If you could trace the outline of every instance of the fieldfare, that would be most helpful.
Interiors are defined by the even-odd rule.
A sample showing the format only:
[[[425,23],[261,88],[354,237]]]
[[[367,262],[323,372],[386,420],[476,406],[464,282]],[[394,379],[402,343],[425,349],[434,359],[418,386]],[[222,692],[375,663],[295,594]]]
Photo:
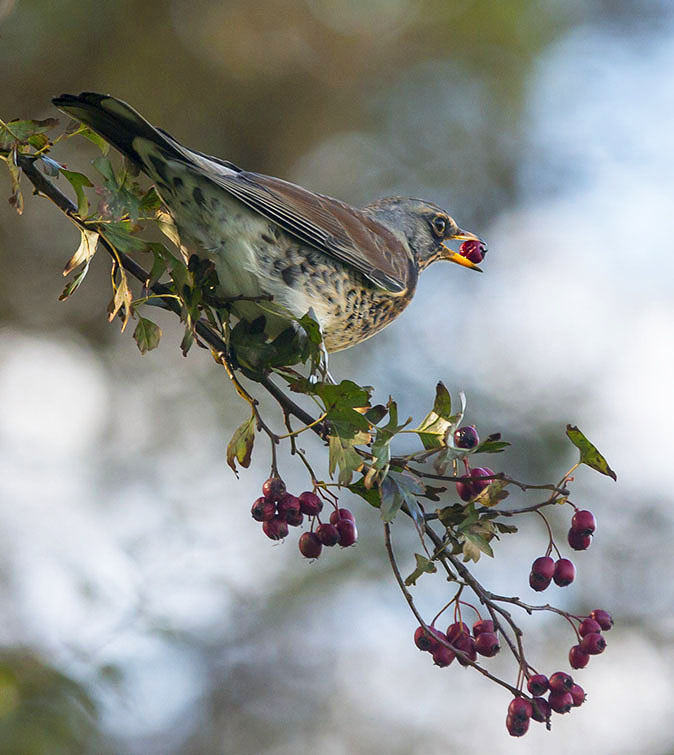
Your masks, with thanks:
[[[271,297],[298,318],[312,310],[322,330],[325,348],[330,352],[341,351],[370,337],[393,321],[411,301],[420,272],[437,260],[448,260],[473,269],[481,269],[468,256],[479,261],[487,249],[476,235],[460,229],[452,217],[436,205],[419,199],[395,197],[377,200],[361,209],[282,180],[241,169],[230,162],[186,148],[161,129],[155,128],[129,105],[111,96],[85,92],[79,95],[65,94],[52,100],[57,107],[95,131],[150,176],[177,229],[181,250],[187,260],[192,253],[214,261],[222,297]],[[251,321],[261,314],[256,302],[238,302],[233,310],[240,317]],[[287,327],[289,321],[266,311],[267,331],[271,336]],[[461,254],[446,246],[450,240],[474,242],[477,256]]]

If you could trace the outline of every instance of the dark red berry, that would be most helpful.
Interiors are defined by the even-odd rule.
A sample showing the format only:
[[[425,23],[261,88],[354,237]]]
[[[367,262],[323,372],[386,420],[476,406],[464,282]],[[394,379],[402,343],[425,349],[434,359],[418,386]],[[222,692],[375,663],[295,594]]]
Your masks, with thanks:
[[[580,644],[581,649],[590,655],[597,655],[602,653],[605,649],[607,645],[606,640],[600,633],[591,633],[584,636]]]
[[[551,710],[549,703],[544,697],[534,697],[532,700],[532,719],[538,722],[545,722],[549,719]]]
[[[288,524],[288,525],[296,527],[302,525],[304,519],[304,515],[299,511],[290,510],[286,513],[285,518]]]
[[[530,723],[530,719],[524,719],[522,720],[512,719],[509,715],[506,719],[506,727],[508,732],[511,736],[518,737],[523,736],[528,731]]]
[[[534,696],[539,697],[546,693],[549,688],[549,682],[547,676],[542,674],[535,674],[529,678],[527,686],[528,691]]]
[[[470,501],[475,495],[472,486],[470,482],[457,482],[456,487],[457,493],[462,500],[466,502]]]
[[[579,632],[582,637],[588,634],[593,633],[601,633],[601,627],[598,622],[591,618],[585,618],[581,623],[579,628]]]
[[[529,583],[532,589],[536,591],[544,591],[550,584],[552,580],[550,579],[543,579],[539,577],[532,572],[529,577]]]
[[[602,630],[606,631],[610,630],[613,625],[613,619],[611,615],[607,612],[601,609],[596,609],[589,613],[590,618],[594,619],[600,626]]]
[[[252,507],[251,512],[253,519],[260,522],[272,519],[275,514],[275,504],[263,497],[259,497],[254,503]]]
[[[263,531],[267,537],[273,540],[279,540],[285,538],[288,534],[288,526],[287,522],[278,516],[275,516],[270,520],[263,522]]]
[[[473,633],[474,637],[476,637],[483,632],[487,632],[492,633],[495,631],[494,622],[491,620],[477,620],[473,626]]]
[[[471,469],[470,474],[473,479],[471,482],[471,486],[473,490],[473,494],[477,495],[490,484],[491,480],[482,480],[483,477],[493,476],[494,472],[490,468],[484,467],[479,467]]]
[[[575,577],[575,566],[569,559],[561,558],[555,564],[553,579],[558,586],[567,586],[572,583]]]
[[[426,652],[431,651],[438,645],[437,641],[429,630],[424,627],[420,626],[415,630],[414,639],[415,645],[421,650]]]
[[[463,449],[471,449],[476,447],[479,442],[479,436],[474,426],[465,426],[457,429],[454,434],[454,442],[457,447]]]
[[[475,642],[477,642],[468,634],[462,634],[451,643],[454,648],[461,651],[464,655],[457,654],[457,658],[460,664],[464,666],[469,665],[469,661],[475,662],[477,657]]]
[[[574,684],[572,677],[569,674],[559,671],[552,674],[549,679],[549,687],[552,692],[568,692]]]
[[[551,709],[557,713],[563,714],[568,712],[574,704],[573,698],[570,692],[551,692],[549,696],[548,701]]]
[[[318,558],[322,550],[322,545],[316,534],[313,532],[303,532],[299,539],[299,549],[303,556],[310,559]]]
[[[586,667],[589,662],[590,658],[589,654],[582,649],[580,645],[574,645],[569,652],[569,662],[571,667],[575,669],[580,669]]]
[[[508,717],[512,719],[521,721],[531,718],[532,712],[532,706],[530,701],[523,697],[518,696],[511,700],[508,707]]]
[[[459,254],[476,264],[482,261],[487,252],[487,245],[480,241],[471,239],[463,242],[462,243],[459,248]]]
[[[578,684],[574,684],[570,691],[573,701],[573,706],[576,707],[580,706],[585,701],[586,697],[585,693],[582,687]]]
[[[355,523],[349,519],[341,519],[335,526],[339,534],[339,545],[343,547],[348,547],[354,544],[357,539],[357,529]]]
[[[452,663],[456,656],[454,652],[444,645],[438,643],[434,650],[432,651],[432,655],[435,665],[442,667],[446,667]]]
[[[336,545],[339,540],[339,532],[333,524],[323,523],[316,528],[316,533],[320,541],[323,545],[328,547]]]
[[[590,510],[579,510],[572,516],[571,529],[583,535],[592,535],[596,530],[596,519]]]
[[[340,508],[332,511],[330,518],[330,523],[336,526],[338,522],[344,519],[350,520],[350,521],[355,523],[355,517],[349,509],[345,508]]]
[[[263,483],[262,490],[263,496],[269,500],[276,502],[286,493],[286,485],[280,477],[270,477]]]
[[[555,571],[555,563],[551,557],[547,556],[536,558],[534,561],[531,568],[531,574],[542,580],[551,580]]]
[[[474,644],[476,652],[485,657],[493,657],[499,652],[500,648],[497,635],[491,632],[482,632],[474,639]]]
[[[293,512],[295,514],[301,514],[299,499],[290,493],[285,493],[279,500],[277,504],[277,512],[280,517],[286,519],[289,512]]]
[[[468,626],[463,622],[455,622],[449,626],[447,630],[446,635],[450,644],[454,644],[455,640],[459,638],[460,636],[469,634]]]
[[[590,546],[592,541],[592,536],[584,534],[575,530],[570,529],[567,536],[567,540],[569,544],[574,550],[579,551],[587,550]]]
[[[316,494],[310,491],[302,492],[299,497],[300,506],[302,513],[308,516],[314,516],[320,513],[323,507],[323,502]]]

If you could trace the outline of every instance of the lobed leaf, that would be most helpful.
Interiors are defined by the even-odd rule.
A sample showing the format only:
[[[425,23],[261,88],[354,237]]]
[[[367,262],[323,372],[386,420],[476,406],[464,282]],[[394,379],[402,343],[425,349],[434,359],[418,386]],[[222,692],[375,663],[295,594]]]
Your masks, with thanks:
[[[599,472],[610,477],[615,481],[617,478],[616,474],[610,467],[607,461],[599,451],[585,436],[578,427],[567,424],[566,433],[570,440],[580,450],[580,463],[585,464]]]

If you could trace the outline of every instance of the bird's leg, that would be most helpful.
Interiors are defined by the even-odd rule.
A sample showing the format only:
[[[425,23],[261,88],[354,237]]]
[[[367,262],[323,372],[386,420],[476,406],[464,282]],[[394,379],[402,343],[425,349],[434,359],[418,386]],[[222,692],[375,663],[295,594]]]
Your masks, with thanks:
[[[321,359],[318,366],[321,380],[332,384],[336,384],[336,382],[329,372],[328,365],[328,355],[323,336],[323,332],[320,323],[312,307],[308,312],[309,316],[315,321],[321,334],[321,344],[320,342]],[[310,382],[314,383],[319,381],[319,376],[312,373],[309,378]]]

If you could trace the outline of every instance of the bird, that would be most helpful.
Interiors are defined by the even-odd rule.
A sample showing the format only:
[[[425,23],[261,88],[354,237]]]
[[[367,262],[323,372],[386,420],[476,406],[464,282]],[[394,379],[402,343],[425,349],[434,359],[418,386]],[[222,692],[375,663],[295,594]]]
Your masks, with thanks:
[[[477,235],[461,229],[447,212],[435,204],[418,198],[394,197],[379,199],[359,209],[335,198],[316,193],[284,180],[243,169],[229,161],[187,148],[163,130],[154,126],[126,102],[106,94],[83,92],[78,95],[64,94],[51,100],[56,107],[100,135],[154,182],[155,188],[173,222],[182,254],[187,261],[193,253],[213,262],[218,278],[220,296],[238,300],[233,309],[238,317],[250,321],[265,315],[265,333],[272,337],[288,327],[288,319],[253,300],[266,295],[298,319],[309,311],[318,323],[326,352],[336,352],[363,342],[391,323],[411,303],[419,276],[432,262],[446,260],[481,272],[476,262],[449,247],[449,241],[473,242],[479,250],[476,260],[480,261],[488,248]]]

